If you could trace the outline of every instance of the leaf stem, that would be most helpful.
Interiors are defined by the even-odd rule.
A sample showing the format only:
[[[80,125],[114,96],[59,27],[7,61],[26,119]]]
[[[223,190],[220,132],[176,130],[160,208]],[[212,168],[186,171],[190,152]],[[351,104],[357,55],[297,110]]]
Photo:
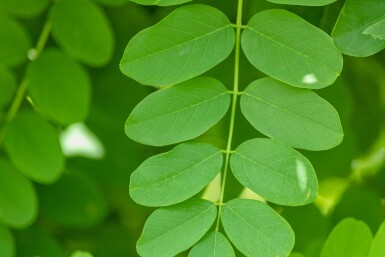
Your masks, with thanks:
[[[231,149],[234,130],[235,118],[237,102],[239,85],[239,67],[240,49],[240,45],[241,31],[244,26],[242,26],[242,18],[243,0],[238,0],[237,18],[235,27],[236,29],[235,55],[234,68],[234,78],[232,100],[231,112],[227,145],[225,152],[225,161],[222,180],[220,195],[219,204],[218,202],[219,207],[217,221],[215,230],[218,231],[221,217],[223,203],[224,199],[224,195],[229,164],[230,155],[233,151]]]

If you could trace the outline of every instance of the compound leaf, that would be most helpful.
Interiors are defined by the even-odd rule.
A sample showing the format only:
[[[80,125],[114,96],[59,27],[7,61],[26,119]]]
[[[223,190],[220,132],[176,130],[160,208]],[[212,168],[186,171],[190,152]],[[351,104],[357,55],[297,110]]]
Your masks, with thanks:
[[[332,36],[336,45],[344,54],[359,57],[364,57],[372,55],[382,50],[385,46],[385,41],[373,38],[372,36],[363,33],[366,29],[384,18],[385,8],[385,1],[379,0],[368,0],[364,1],[360,0],[346,0],[333,30]]]
[[[49,0],[0,0],[0,10],[3,10],[8,13],[15,16],[27,18],[32,17],[38,15],[43,11],[45,10],[49,3]]]
[[[321,6],[330,4],[338,0],[266,0],[269,2],[279,4],[295,5],[312,6]]]
[[[130,0],[130,1],[143,5],[150,5],[165,6],[176,5],[192,1],[193,0]]]
[[[169,152],[154,156],[143,162],[131,175],[130,188],[130,194],[133,200],[142,205],[151,206],[165,206],[181,202],[193,196],[203,189],[208,183],[214,179],[221,169],[223,161],[223,157],[220,150],[210,145],[201,143],[186,143],[179,145]]]
[[[15,254],[15,244],[13,236],[9,230],[5,227],[0,224],[0,257],[13,257]]]
[[[234,251],[230,243],[226,237],[221,233],[217,231],[214,231],[207,235],[198,243],[192,248],[188,256],[189,257],[203,257],[201,256],[210,257],[235,257]]]
[[[56,2],[50,13],[50,17],[52,25],[52,35],[61,48],[73,58],[88,65],[98,67],[106,64],[111,58],[113,53],[114,41],[113,33],[107,18],[100,8],[95,4],[89,0],[65,0]]]
[[[193,199],[174,206],[161,208],[153,212],[149,217],[144,226],[142,234],[137,243],[137,250],[140,255],[144,257],[166,257],[173,256],[189,248],[201,239],[214,223],[217,213],[216,207],[214,203],[200,199]]]
[[[385,20],[384,18],[370,26],[363,31],[363,34],[370,35],[374,38],[376,39],[385,40]]]
[[[210,78],[196,78],[168,88],[159,90],[146,97],[143,101],[136,106],[128,118],[125,125],[125,131],[128,137],[143,144],[158,146],[166,145],[180,142],[192,139],[202,134],[219,121],[225,114],[229,108],[230,98],[226,88],[217,80]]]
[[[367,257],[385,257],[385,243],[384,245],[385,239],[385,223],[384,221],[378,230],[371,244],[369,251],[369,256]]]
[[[16,170],[7,160],[0,158],[0,222],[5,224],[8,226],[16,228],[23,228],[30,225],[35,220],[37,213],[37,197],[32,183]],[[2,248],[0,247],[0,253]]]
[[[242,199],[235,199],[228,202],[223,207],[221,220],[226,233],[233,244],[244,254],[251,257],[281,257],[288,256],[294,245],[294,233],[289,224],[270,207],[264,203],[259,201]]]
[[[33,180],[40,183],[52,183],[59,178],[63,170],[64,160],[59,141],[58,134],[55,128],[33,111],[21,111],[7,127],[4,142],[5,149],[14,165],[24,174]]]
[[[320,257],[338,257],[342,256],[359,257],[367,257],[371,241],[372,241],[372,234],[368,226],[364,222],[356,220],[352,218],[346,218],[336,225],[330,234],[323,247]]]
[[[338,145],[343,140],[343,132],[338,113],[333,106],[310,90],[291,87],[285,84],[270,78],[264,78],[252,82],[246,89],[241,97],[241,109],[246,118],[253,126],[253,127],[269,137],[282,140],[294,147],[313,151],[330,149]]]
[[[259,138],[246,141],[236,148],[235,152],[231,157],[230,163],[233,174],[242,185],[249,188],[269,201],[282,205],[303,205],[313,202],[317,196],[318,188],[317,178],[314,170],[310,162],[302,155],[287,145],[277,140]]]
[[[27,73],[30,93],[34,103],[40,111],[54,120],[64,125],[84,120],[88,113],[90,98],[90,81],[87,72],[77,63],[56,49],[50,49],[43,52],[43,53],[38,59],[30,64]]]
[[[296,87],[318,89],[331,85],[339,75],[342,69],[343,62],[341,53],[334,45],[332,40],[326,33],[302,19],[298,16],[285,10],[267,10],[254,15],[249,22],[247,27],[242,34],[241,42],[243,51],[250,62],[258,69],[276,79]]]
[[[235,34],[230,22],[225,14],[214,8],[206,5],[189,5],[178,8],[153,27],[143,30],[131,39],[126,48],[120,64],[120,69],[125,75],[130,77],[145,85],[162,86],[179,83],[194,77],[210,69],[228,57],[234,47],[235,41]]]

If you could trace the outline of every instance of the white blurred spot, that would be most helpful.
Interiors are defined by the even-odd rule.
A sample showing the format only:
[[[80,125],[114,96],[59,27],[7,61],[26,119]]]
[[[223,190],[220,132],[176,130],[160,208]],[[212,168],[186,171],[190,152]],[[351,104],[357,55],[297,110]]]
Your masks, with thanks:
[[[318,80],[314,74],[312,73],[310,74],[308,74],[303,77],[302,82],[308,84],[314,84],[318,82]]]
[[[71,125],[65,130],[61,133],[60,138],[62,149],[65,156],[81,156],[94,159],[99,159],[103,158],[104,154],[104,148],[102,144],[98,138],[82,123],[76,123]]]
[[[32,61],[36,59],[37,55],[37,50],[33,48],[29,49],[29,50],[27,54],[28,59]]]
[[[307,186],[307,184],[306,167],[303,162],[298,159],[296,161],[296,170],[298,181],[298,185],[301,191],[302,191],[306,190]]]

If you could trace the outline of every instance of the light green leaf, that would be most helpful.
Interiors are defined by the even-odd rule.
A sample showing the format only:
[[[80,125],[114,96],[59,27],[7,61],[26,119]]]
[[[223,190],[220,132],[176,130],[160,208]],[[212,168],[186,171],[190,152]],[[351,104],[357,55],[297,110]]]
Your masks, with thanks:
[[[59,143],[58,132],[46,121],[37,114],[31,111],[21,111],[9,125],[6,130],[4,141],[5,149],[14,165],[24,174],[33,180],[40,183],[52,183],[59,178],[63,170],[64,158]]]
[[[385,257],[385,221],[384,221],[378,230],[371,244],[369,251],[369,256],[367,257]]]
[[[201,256],[208,257],[235,257],[234,251],[230,243],[226,237],[221,233],[217,231],[214,231],[207,235],[198,243],[192,248],[188,256],[189,257],[203,257]]]
[[[323,247],[320,257],[339,257],[343,256],[356,257],[367,257],[370,244],[372,240],[372,234],[368,226],[364,222],[356,220],[352,218],[347,218],[338,223],[337,225],[330,234]]]
[[[204,200],[198,199],[194,199],[174,206],[161,208],[153,212],[149,217],[144,226],[142,234],[137,243],[137,250],[139,254],[144,257],[166,257],[173,256],[189,248],[201,239],[210,228],[214,222],[217,214],[217,210],[214,203]]]
[[[330,4],[338,0],[268,0],[266,1],[278,4],[296,5],[311,6],[321,6]]]
[[[15,244],[13,236],[9,230],[5,227],[0,224],[0,257],[11,257],[15,256]]]
[[[229,107],[230,101],[230,96],[227,92],[227,89],[217,80],[210,78],[196,78],[171,87],[159,90],[146,97],[143,101],[136,106],[128,118],[125,125],[125,131],[128,137],[140,143],[157,146],[172,144],[192,139],[202,134],[218,122],[226,113]]]
[[[130,0],[133,2],[143,5],[150,5],[165,6],[176,5],[192,1],[193,0]]]
[[[193,196],[203,189],[208,183],[214,179],[219,172],[222,166],[223,158],[221,151],[211,145],[199,143],[185,143],[178,146],[169,152],[154,156],[143,162],[131,175],[130,188],[130,194],[133,200],[141,205],[152,206],[165,206],[181,202]]]
[[[127,46],[120,64],[120,68],[123,73],[143,84],[147,85],[162,86],[179,83],[194,77],[210,69],[228,57],[234,47],[235,41],[235,34],[230,22],[225,14],[214,8],[206,5],[189,5],[178,8],[154,26],[142,31],[132,38]]]
[[[363,31],[363,34],[368,35],[370,35],[375,39],[385,40],[385,18],[382,18],[381,20],[370,26]]]
[[[249,22],[247,27],[242,34],[241,42],[243,51],[248,59],[256,68],[274,78],[281,81],[296,87],[318,89],[331,85],[339,75],[342,69],[343,62],[341,53],[334,45],[332,40],[326,33],[302,19],[298,16],[285,10],[265,10],[253,16]]]
[[[34,103],[40,111],[52,119],[64,125],[84,120],[88,113],[90,98],[90,81],[87,72],[77,63],[56,49],[50,49],[43,52],[43,53],[38,59],[30,64],[28,68],[27,75],[31,96]]]
[[[295,237],[293,232],[289,224],[270,207],[264,203],[254,200],[237,199],[227,202],[222,211],[222,223],[227,235],[233,244],[245,255],[251,257],[286,257],[291,251],[294,245]]]
[[[8,226],[16,228],[23,228],[30,225],[35,220],[37,213],[37,199],[34,188],[31,182],[28,180],[13,167],[7,160],[0,158],[0,222],[5,224]]]
[[[363,33],[366,29],[384,18],[385,8],[385,1],[381,0],[346,0],[333,30],[332,36],[336,45],[344,54],[359,57],[366,57],[374,54],[385,48],[385,41],[376,39]]]
[[[20,64],[27,59],[27,53],[31,46],[31,41],[24,29],[19,23],[11,19],[4,16],[0,16],[0,66],[15,66]]]
[[[0,10],[3,10],[8,13],[12,15],[13,15],[26,18],[32,17],[38,15],[43,11],[45,10],[48,5],[49,1],[50,0],[0,0]]]
[[[76,251],[72,253],[71,256],[72,257],[93,257],[90,253],[83,251]]]
[[[0,109],[8,104],[11,100],[14,94],[16,87],[16,81],[14,77],[11,73],[4,69],[0,69]]]
[[[246,141],[239,146],[231,157],[230,161],[232,172],[239,182],[267,200],[282,205],[289,205],[293,206],[309,204],[315,200],[318,190],[317,178],[314,169],[309,161],[302,155],[287,145],[272,139],[259,138]]]
[[[304,89],[294,88],[270,78],[264,78],[253,82],[247,87],[241,97],[241,109],[246,118],[253,126],[253,127],[269,137],[282,140],[288,143],[293,147],[316,151],[329,149],[338,145],[343,140],[343,133],[341,123],[337,112],[332,105],[309,89]]]
[[[55,6],[52,8],[50,17],[52,24],[52,35],[56,41],[62,48],[67,53],[73,58],[88,65],[98,67],[104,65],[109,62],[113,54],[114,42],[113,33],[107,18],[101,9],[95,4],[89,0],[63,0],[55,3]]]

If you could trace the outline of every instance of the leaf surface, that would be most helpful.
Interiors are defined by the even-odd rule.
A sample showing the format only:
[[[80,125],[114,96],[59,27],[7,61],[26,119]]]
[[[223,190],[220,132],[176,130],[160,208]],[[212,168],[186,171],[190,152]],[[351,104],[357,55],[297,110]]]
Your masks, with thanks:
[[[385,18],[385,1],[379,0],[368,0],[364,1],[360,0],[346,0],[333,30],[332,35],[335,44],[344,54],[357,57],[366,57],[374,54],[385,48],[385,41],[373,38],[372,36],[363,33],[367,28]]]
[[[226,237],[221,233],[217,231],[214,231],[207,235],[198,243],[192,248],[188,256],[189,257],[203,257],[201,256],[210,257],[235,257],[234,251],[230,243]]]
[[[318,89],[331,85],[339,75],[342,69],[342,56],[338,49],[334,46],[332,39],[324,32],[296,15],[285,10],[266,10],[257,14],[252,17],[243,33],[241,38],[242,48],[247,58],[256,68],[272,77],[295,87]]]
[[[43,11],[45,10],[49,3],[49,0],[0,0],[0,10],[3,10],[7,13],[20,17],[29,18],[38,15]]]
[[[294,233],[288,223],[270,207],[264,203],[254,200],[236,199],[227,202],[222,211],[222,223],[227,235],[233,244],[245,255],[251,257],[285,257],[289,255],[294,245]]]
[[[154,26],[140,32],[131,39],[126,48],[120,64],[121,71],[127,76],[145,85],[162,86],[179,83],[199,75],[215,66],[229,56],[235,44],[235,34],[230,22],[224,14],[215,8],[205,5],[189,5],[178,8]]]
[[[11,73],[4,69],[0,69],[0,109],[8,104],[11,100],[14,94],[16,87],[16,82],[15,78]]]
[[[221,169],[223,161],[223,156],[219,149],[207,144],[197,143],[185,143],[179,145],[169,152],[157,155],[150,158],[145,161],[132,173],[130,183],[130,194],[133,200],[141,205],[152,206],[165,206],[181,202],[193,196],[203,189],[208,183],[214,179]]]
[[[338,145],[343,140],[343,133],[341,123],[337,112],[332,105],[309,89],[304,89],[294,88],[270,78],[264,78],[252,82],[246,89],[241,97],[241,108],[242,112],[248,121],[252,124],[255,129],[272,138],[282,140],[294,147],[314,151],[330,149]]]
[[[379,228],[371,244],[368,257],[385,257],[385,220]]]
[[[143,5],[149,5],[166,6],[176,5],[180,4],[192,1],[193,0],[130,0],[133,2]]]
[[[218,122],[225,114],[229,108],[230,98],[226,88],[217,80],[210,78],[196,78],[177,85],[154,92],[136,106],[128,118],[125,125],[125,131],[128,137],[140,143],[157,146],[168,145],[192,139],[202,134]]]
[[[374,39],[385,40],[385,17],[379,21],[365,29],[362,34],[371,35]]]
[[[13,236],[9,230],[5,227],[0,224],[0,257],[13,257],[15,254],[15,244]]]
[[[312,6],[321,6],[330,4],[338,0],[266,0],[269,2],[279,4],[295,5]]]
[[[140,255],[144,257],[166,257],[173,256],[189,248],[201,239],[214,223],[217,213],[216,207],[214,203],[205,200],[197,199],[193,199],[186,202],[173,206],[158,209],[151,214],[145,223],[142,234],[137,243],[137,250]]]
[[[259,138],[246,141],[236,148],[235,152],[231,157],[230,162],[232,172],[239,182],[267,200],[282,205],[303,205],[313,202],[317,196],[318,188],[317,178],[314,169],[309,161],[302,155],[287,145],[277,140]]]

